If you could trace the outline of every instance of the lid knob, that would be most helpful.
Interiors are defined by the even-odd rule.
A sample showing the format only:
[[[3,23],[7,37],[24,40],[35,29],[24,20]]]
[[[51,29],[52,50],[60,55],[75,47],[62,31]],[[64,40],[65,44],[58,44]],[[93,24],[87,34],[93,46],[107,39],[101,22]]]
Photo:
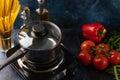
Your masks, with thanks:
[[[35,38],[42,38],[47,35],[47,29],[41,24],[37,24],[32,27],[31,35]]]
[[[44,4],[45,0],[37,0],[39,4]]]

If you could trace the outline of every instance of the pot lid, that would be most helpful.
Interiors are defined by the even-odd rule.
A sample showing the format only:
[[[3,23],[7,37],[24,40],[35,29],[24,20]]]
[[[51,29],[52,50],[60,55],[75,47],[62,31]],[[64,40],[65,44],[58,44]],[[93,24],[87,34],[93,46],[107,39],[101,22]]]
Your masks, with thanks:
[[[33,50],[49,50],[53,49],[60,43],[61,39],[61,31],[57,25],[49,21],[45,21],[37,22],[38,21],[30,23],[21,29],[18,34],[18,40],[21,46],[26,49]]]

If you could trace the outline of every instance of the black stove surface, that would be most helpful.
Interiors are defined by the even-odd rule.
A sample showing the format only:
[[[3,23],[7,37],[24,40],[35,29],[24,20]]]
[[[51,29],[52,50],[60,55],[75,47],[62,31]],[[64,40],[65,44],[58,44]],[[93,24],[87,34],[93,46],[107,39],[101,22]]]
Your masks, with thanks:
[[[45,80],[62,80],[69,76],[71,78],[74,74],[75,67],[78,65],[76,60],[73,55],[68,52],[70,51],[67,51],[65,47],[62,45],[62,47],[61,47],[64,53],[64,59],[62,63],[57,69],[53,71],[48,73],[40,74],[43,78]],[[29,79],[27,76],[26,78],[26,76],[23,69],[20,68],[17,62],[14,62],[12,65],[13,68],[16,69],[17,72],[22,75],[25,79],[30,80],[43,80],[41,79],[37,76],[38,74],[37,75],[33,74],[35,75],[30,75]],[[13,54],[16,50],[20,48],[20,46],[18,45],[8,51],[7,53],[7,57],[8,57]]]

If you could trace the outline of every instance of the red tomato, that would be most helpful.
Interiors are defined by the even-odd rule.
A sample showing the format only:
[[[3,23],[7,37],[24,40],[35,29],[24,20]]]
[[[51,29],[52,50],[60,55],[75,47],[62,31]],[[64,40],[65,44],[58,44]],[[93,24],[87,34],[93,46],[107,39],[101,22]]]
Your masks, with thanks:
[[[95,46],[95,43],[93,41],[89,40],[86,40],[82,42],[80,48],[81,46],[81,50],[84,50],[89,51],[94,50]]]
[[[98,55],[94,57],[93,61],[93,65],[96,69],[101,70],[103,70],[107,68],[109,64],[107,57],[106,57],[102,55]]]
[[[87,66],[91,64],[92,60],[92,56],[86,51],[81,51],[78,55],[78,59],[83,65]]]
[[[96,52],[94,53],[99,54],[105,55],[105,53],[108,53],[110,49],[108,45],[104,43],[101,43],[97,45],[96,48]]]
[[[110,56],[109,58],[108,56],[109,63],[112,65],[116,65],[120,64],[120,53],[119,52],[115,50],[112,50],[109,52]]]

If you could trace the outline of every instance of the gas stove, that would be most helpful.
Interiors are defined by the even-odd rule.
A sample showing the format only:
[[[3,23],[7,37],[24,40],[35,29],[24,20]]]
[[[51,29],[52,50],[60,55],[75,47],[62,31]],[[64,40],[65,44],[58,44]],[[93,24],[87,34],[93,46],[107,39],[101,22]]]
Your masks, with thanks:
[[[12,64],[12,67],[16,70],[17,70],[18,73],[22,75],[22,78],[23,76],[25,80],[61,80],[61,79],[63,80],[64,77],[70,76],[74,74],[74,70],[77,65],[77,62],[75,58],[64,46],[65,45],[61,45],[61,49],[59,55],[56,60],[52,61],[52,63],[47,63],[47,66],[46,64],[42,65],[44,64],[41,65],[40,63],[39,67],[37,63],[36,66],[35,65],[34,67],[32,62],[31,65],[29,60],[25,60],[25,58],[23,57],[19,59]],[[10,49],[7,53],[7,57],[8,57],[13,54],[16,50],[20,48],[20,45],[19,45],[15,46],[16,47]]]

